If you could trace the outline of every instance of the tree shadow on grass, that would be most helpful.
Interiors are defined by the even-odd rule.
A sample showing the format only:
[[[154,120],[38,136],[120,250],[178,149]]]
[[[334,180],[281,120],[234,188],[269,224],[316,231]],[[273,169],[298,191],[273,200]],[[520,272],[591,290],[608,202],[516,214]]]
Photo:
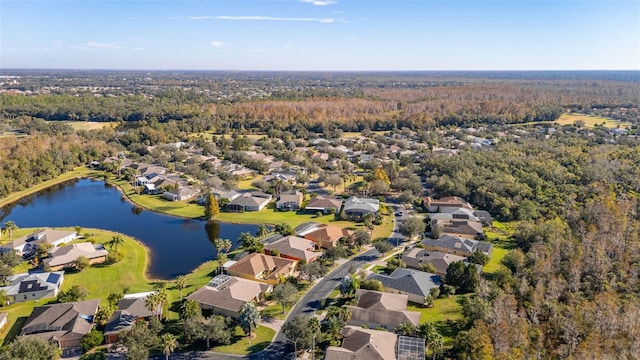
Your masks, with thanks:
[[[19,334],[22,329],[28,318],[26,317],[18,317],[12,326],[9,330],[5,338],[4,337],[3,346],[7,345],[15,339]]]
[[[270,342],[271,341],[264,341],[262,342],[261,342],[253,344],[247,348],[249,354],[253,354],[254,353],[262,350],[269,346]]]

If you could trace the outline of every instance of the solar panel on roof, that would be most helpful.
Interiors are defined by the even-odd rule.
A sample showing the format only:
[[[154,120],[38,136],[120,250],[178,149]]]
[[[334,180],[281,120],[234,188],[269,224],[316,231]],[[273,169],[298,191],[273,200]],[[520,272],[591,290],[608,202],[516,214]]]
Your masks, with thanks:
[[[54,273],[50,273],[48,277],[47,278],[46,282],[55,284],[59,281],[60,277],[60,274]]]

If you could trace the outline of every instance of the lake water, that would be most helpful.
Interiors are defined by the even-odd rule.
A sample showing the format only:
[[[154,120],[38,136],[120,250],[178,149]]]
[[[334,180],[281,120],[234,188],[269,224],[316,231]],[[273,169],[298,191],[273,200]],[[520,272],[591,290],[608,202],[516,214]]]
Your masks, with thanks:
[[[12,219],[20,228],[35,227],[57,227],[80,226],[84,228],[97,228],[115,231],[137,238],[150,249],[150,265],[147,271],[152,278],[163,279],[171,279],[178,275],[189,273],[205,261],[214,259],[216,254],[215,249],[209,238],[217,237],[231,240],[235,244],[241,232],[256,233],[257,225],[217,223],[205,227],[206,222],[201,220],[184,219],[140,209],[129,202],[122,199],[122,194],[116,189],[99,180],[83,179],[58,185],[13,204],[0,209],[0,224]]]

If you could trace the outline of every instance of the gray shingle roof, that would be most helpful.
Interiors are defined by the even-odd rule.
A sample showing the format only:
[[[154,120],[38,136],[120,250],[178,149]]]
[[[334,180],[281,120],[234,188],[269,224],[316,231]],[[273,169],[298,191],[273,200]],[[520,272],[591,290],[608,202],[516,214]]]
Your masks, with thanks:
[[[430,294],[430,290],[440,286],[441,282],[438,275],[411,269],[401,268],[397,268],[391,275],[372,274],[367,279],[375,279],[381,281],[385,288],[397,290],[406,293],[418,295],[422,297],[425,297]]]

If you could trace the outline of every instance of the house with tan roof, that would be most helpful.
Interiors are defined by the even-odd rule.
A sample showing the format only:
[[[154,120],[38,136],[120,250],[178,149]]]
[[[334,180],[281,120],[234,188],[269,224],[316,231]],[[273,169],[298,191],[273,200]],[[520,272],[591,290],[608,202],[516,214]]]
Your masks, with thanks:
[[[442,234],[447,234],[453,236],[463,237],[469,239],[473,239],[484,234],[482,224],[479,222],[468,220],[431,220],[431,226],[432,232],[438,232]]]
[[[73,231],[59,230],[46,228],[16,239],[0,247],[0,253],[7,252],[13,250],[17,251],[19,255],[34,255],[38,244],[43,243],[47,243],[56,246],[70,242],[77,238],[78,236],[77,232]]]
[[[304,238],[312,241],[317,244],[318,247],[327,249],[335,247],[338,243],[340,239],[349,237],[353,235],[353,231],[344,229],[333,225],[321,224],[314,230],[305,234]]]
[[[232,200],[227,204],[226,209],[229,212],[259,211],[266,207],[272,199],[271,195],[259,192],[255,192],[251,193],[244,193],[240,196]]]
[[[314,212],[321,211],[325,214],[332,212],[337,212],[341,208],[342,204],[342,199],[333,197],[327,197],[319,195],[310,200],[305,207],[306,211]]]
[[[200,288],[188,296],[186,299],[196,301],[202,309],[211,310],[216,313],[236,319],[239,317],[242,307],[246,303],[250,301],[260,302],[264,299],[264,295],[268,293],[272,290],[272,286],[264,283],[226,275],[218,275],[211,280],[208,284]]]
[[[276,256],[274,252],[278,254],[281,257],[293,260],[299,261],[303,260],[308,263],[316,260],[320,256],[322,255],[322,252],[315,252],[315,243],[307,239],[291,235],[289,236],[283,237],[273,242],[264,245],[265,255],[271,255]]]
[[[375,291],[359,289],[356,294],[358,298],[358,302],[356,306],[348,306],[351,310],[352,314],[351,318],[347,324],[357,326],[365,325],[370,328],[375,328],[382,327],[391,330],[404,323],[408,323],[415,326],[419,325],[421,313],[407,310],[408,295],[387,293]]]
[[[303,195],[300,191],[296,191],[286,192],[281,193],[276,202],[276,208],[282,211],[295,211],[299,210],[302,204],[303,199]]]
[[[89,242],[84,242],[75,244],[49,249],[49,257],[43,260],[45,268],[51,271],[57,271],[66,268],[73,267],[73,262],[77,259],[82,256],[86,257],[89,261],[91,265],[105,262],[108,252],[101,244],[97,246]]]
[[[473,210],[472,206],[462,198],[454,196],[439,198],[441,199],[435,199],[429,196],[423,199],[423,203],[426,208],[428,212],[439,212],[446,208],[465,208],[471,210]]]
[[[85,300],[87,301],[55,304],[36,307],[28,318],[23,326],[19,336],[39,338],[45,341],[57,343],[63,349],[80,346],[80,339],[93,329],[93,321],[98,309],[100,299]]]
[[[345,326],[341,331],[343,338],[341,347],[331,346],[326,349],[324,359],[327,360],[383,360],[396,359],[396,345],[398,336],[394,333],[386,331],[367,329],[354,326]]]
[[[227,274],[237,276],[246,279],[258,281],[274,285],[278,283],[281,277],[293,276],[298,261],[277,257],[257,253],[253,253],[245,256],[227,268]]]

